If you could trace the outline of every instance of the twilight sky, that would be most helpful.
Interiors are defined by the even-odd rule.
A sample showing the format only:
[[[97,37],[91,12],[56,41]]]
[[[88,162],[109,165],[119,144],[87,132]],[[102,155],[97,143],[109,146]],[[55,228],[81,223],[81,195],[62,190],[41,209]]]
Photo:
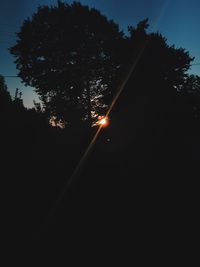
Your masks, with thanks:
[[[150,24],[150,31],[158,31],[164,35],[168,40],[168,44],[175,44],[176,47],[181,47],[186,48],[195,59],[193,63],[200,63],[200,0],[80,0],[81,3],[97,8],[99,10],[110,19],[114,19],[114,21],[120,25],[120,28],[126,31],[128,25],[136,26],[139,21],[148,17]],[[24,19],[31,16],[36,10],[38,6],[48,4],[48,5],[55,4],[58,0],[0,0],[0,74],[7,76],[17,75],[17,71],[13,62],[15,58],[9,54],[8,48],[16,43],[15,32],[18,32]],[[23,93],[23,97],[25,106],[29,107],[33,106],[33,99],[37,100],[37,96],[34,92],[33,88],[26,87],[21,83],[19,78],[12,78],[6,77],[6,82],[11,93],[13,95],[16,88],[19,88]],[[192,73],[200,75],[200,64],[192,66],[190,73]],[[66,0],[67,4],[74,1]]]

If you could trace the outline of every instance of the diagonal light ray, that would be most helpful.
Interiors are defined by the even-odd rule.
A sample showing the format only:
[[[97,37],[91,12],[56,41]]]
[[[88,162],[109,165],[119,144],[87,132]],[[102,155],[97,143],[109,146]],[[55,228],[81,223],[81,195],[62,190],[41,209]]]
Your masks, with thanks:
[[[61,192],[52,209],[49,215],[50,216],[52,216],[56,210],[57,208],[57,207],[63,198],[68,189],[78,176],[79,171],[81,170],[91,151],[94,146],[95,143],[97,139],[102,127],[104,126],[100,125],[94,136],[92,140],[88,146],[81,159],[77,165],[75,169],[70,178],[64,186],[64,188]]]
[[[104,125],[100,125],[97,130],[93,138],[82,157],[75,169],[73,173],[68,181],[64,186],[63,190],[60,194],[53,207],[49,215],[51,218],[55,212],[59,204],[63,198],[65,194],[71,185],[73,181],[77,178],[79,173],[93,148],[96,141],[103,126]],[[139,52],[130,69],[126,75],[122,82],[119,86],[117,90],[117,92],[110,106],[106,115],[107,116],[109,115],[118,99],[128,81],[137,65],[141,57],[148,42],[149,38],[147,38],[145,42],[143,44]]]
[[[65,194],[70,187],[73,181],[77,178],[80,171],[84,165],[95,144],[100,132],[102,128],[102,125],[100,125],[97,130],[95,134],[83,155],[81,159],[77,165],[73,173],[70,178],[64,186],[64,187],[58,198],[55,202],[54,206],[49,214],[48,218],[53,216],[58,206],[62,200]],[[140,49],[137,56],[133,62],[129,70],[119,86],[118,87],[116,94],[113,99],[111,104],[106,114],[106,117],[108,117],[113,108],[120,96],[130,78],[134,71],[137,65],[140,60],[143,53],[149,41],[150,38],[147,34],[147,37]],[[159,17],[159,21],[162,15],[163,17],[163,8],[161,11],[161,15]],[[167,4],[165,2],[165,10],[166,6],[169,2],[169,0],[166,0]],[[158,24],[158,20],[154,26],[155,28]]]

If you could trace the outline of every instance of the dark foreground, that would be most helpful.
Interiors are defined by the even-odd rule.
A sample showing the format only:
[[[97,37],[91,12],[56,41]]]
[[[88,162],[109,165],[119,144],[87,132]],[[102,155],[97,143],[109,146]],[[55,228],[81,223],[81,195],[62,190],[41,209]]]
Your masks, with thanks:
[[[186,221],[195,220],[197,204],[199,200],[198,186],[199,174],[199,159],[194,149],[198,150],[198,143],[193,139],[188,142],[177,143],[170,145],[165,142],[148,147],[148,143],[143,142],[125,143],[116,145],[115,136],[111,138],[109,131],[104,130],[100,135],[92,150],[74,176],[73,174],[89,142],[73,144],[73,153],[69,154],[67,149],[71,148],[68,141],[64,144],[62,139],[51,136],[46,139],[46,148],[44,142],[40,145],[27,141],[27,146],[16,144],[10,147],[5,145],[1,174],[3,203],[2,219],[4,223],[4,228],[5,239],[8,244],[22,242],[28,248],[33,245],[38,249],[58,248],[62,244],[67,245],[71,248],[84,247],[88,242],[93,245],[102,243],[106,246],[117,243],[122,239],[126,242],[137,239],[141,241],[145,239],[150,242],[156,238],[163,240],[181,236]],[[67,182],[73,177],[71,184]]]

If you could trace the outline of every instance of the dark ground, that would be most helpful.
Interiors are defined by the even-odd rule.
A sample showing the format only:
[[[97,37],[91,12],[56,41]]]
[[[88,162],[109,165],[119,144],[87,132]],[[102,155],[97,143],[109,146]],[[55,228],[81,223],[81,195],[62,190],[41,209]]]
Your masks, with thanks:
[[[171,140],[159,143],[142,142],[137,139],[130,143],[127,138],[121,144],[116,145],[117,135],[111,136],[112,130],[103,130],[87,159],[74,177],[69,187],[67,183],[71,176],[88,144],[88,140],[73,143],[63,136],[58,138],[56,133],[41,138],[40,143],[32,142],[27,139],[27,146],[17,142],[5,143],[3,147],[2,168],[1,173],[3,204],[2,219],[4,223],[3,231],[9,244],[22,240],[28,247],[32,245],[43,248],[54,247],[64,244],[75,248],[79,245],[85,246],[87,242],[94,244],[103,242],[105,246],[113,243],[117,244],[121,238],[128,241],[133,236],[140,241],[144,239],[152,240],[156,238],[169,239],[176,235],[182,236],[186,221],[195,220],[199,201],[198,183],[199,177],[199,163],[197,142],[193,136],[172,144]],[[74,152],[69,154],[69,150]]]

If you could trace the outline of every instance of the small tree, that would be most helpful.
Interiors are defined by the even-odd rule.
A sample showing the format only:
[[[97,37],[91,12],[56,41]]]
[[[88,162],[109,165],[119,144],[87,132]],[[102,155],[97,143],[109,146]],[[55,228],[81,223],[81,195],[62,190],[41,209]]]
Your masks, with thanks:
[[[12,101],[11,98],[10,94],[7,89],[7,85],[6,85],[4,77],[1,74],[0,77],[0,110],[4,111],[2,110],[7,109],[11,102]]]
[[[190,113],[190,116],[191,114],[193,118],[200,118],[200,77],[197,75],[188,75],[184,80],[183,84],[180,85],[178,89],[180,96],[184,103],[184,112]],[[187,107],[186,105],[187,103]]]

